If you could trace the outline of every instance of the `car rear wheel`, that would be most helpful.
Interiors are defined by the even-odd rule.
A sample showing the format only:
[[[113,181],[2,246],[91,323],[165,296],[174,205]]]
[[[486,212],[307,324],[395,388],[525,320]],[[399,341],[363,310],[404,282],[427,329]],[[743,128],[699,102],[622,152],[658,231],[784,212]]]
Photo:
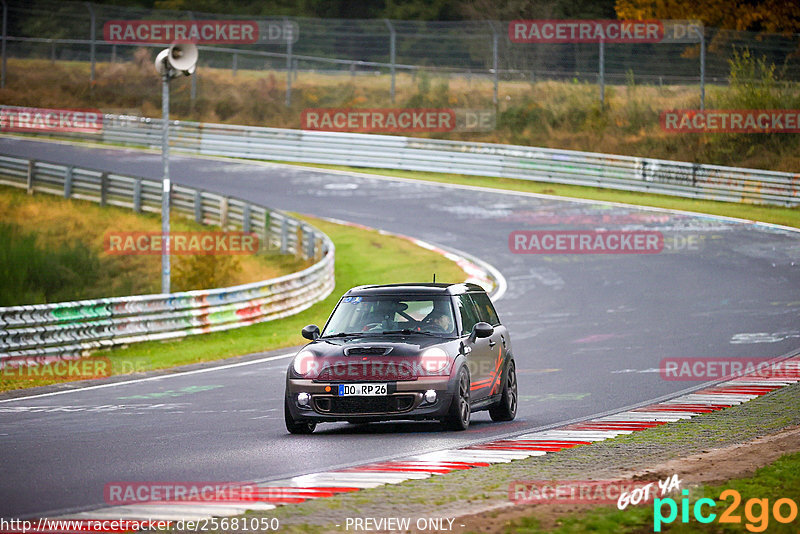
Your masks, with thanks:
[[[470,403],[470,380],[469,373],[466,367],[463,367],[459,370],[456,384],[456,388],[448,414],[443,422],[448,429],[460,431],[465,430],[469,427],[471,414]]]
[[[489,409],[490,418],[494,421],[510,421],[514,419],[516,414],[518,402],[518,395],[517,382],[515,370],[515,363],[512,359],[509,363],[500,401]]]
[[[285,424],[288,431],[293,434],[310,434],[314,432],[316,425],[314,422],[302,421],[298,421],[293,418],[289,409],[288,403],[288,399],[285,399],[284,413],[285,417]]]

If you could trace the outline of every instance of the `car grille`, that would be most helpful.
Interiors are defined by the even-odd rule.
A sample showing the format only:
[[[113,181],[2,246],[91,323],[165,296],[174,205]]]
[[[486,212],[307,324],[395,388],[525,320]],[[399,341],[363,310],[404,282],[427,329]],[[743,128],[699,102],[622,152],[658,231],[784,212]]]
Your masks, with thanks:
[[[382,396],[372,397],[315,397],[314,401],[316,410],[321,413],[340,414],[374,414],[401,413],[410,410],[413,406],[415,398],[413,394],[401,395]]]
[[[333,367],[325,367],[314,380],[318,382],[352,382],[356,381],[361,382],[388,382],[416,380],[417,378],[413,372],[411,365],[403,366],[396,366],[391,368],[399,372],[388,372],[387,367],[367,364],[361,362],[344,365],[338,364]]]
[[[349,356],[382,356],[387,354],[392,351],[392,347],[368,346],[361,346],[357,347],[351,347],[344,350],[345,354]]]

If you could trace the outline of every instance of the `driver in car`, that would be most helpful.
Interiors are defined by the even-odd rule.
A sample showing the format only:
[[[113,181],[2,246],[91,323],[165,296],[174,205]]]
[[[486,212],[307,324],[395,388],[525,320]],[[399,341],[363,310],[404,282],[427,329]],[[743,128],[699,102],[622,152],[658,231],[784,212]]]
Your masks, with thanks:
[[[422,323],[427,326],[445,332],[450,332],[453,328],[452,317],[447,308],[447,303],[443,302],[435,302],[433,310],[423,319]]]

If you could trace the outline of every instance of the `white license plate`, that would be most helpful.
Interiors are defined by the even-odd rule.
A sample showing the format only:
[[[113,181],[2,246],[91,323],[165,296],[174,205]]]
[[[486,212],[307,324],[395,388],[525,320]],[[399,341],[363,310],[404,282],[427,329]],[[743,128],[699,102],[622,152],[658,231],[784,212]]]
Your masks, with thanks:
[[[338,387],[338,396],[374,396],[387,395],[388,391],[387,384],[374,384],[370,383],[368,384],[340,384]]]

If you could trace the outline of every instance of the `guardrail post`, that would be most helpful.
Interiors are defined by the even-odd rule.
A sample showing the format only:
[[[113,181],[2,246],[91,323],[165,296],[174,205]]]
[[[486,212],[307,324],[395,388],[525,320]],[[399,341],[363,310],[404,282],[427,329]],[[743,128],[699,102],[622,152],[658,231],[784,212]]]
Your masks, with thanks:
[[[115,44],[112,45],[111,54],[111,63],[115,63],[116,61],[116,57],[117,45]]]
[[[226,229],[228,222],[228,198],[223,196],[220,200],[220,226],[223,231]]]
[[[199,224],[203,224],[203,213],[202,194],[200,190],[195,190],[194,199],[194,215],[195,221]]]
[[[141,213],[142,205],[142,179],[136,179],[134,183],[133,196],[133,201],[134,211],[137,213]]]
[[[389,19],[383,19],[390,32],[390,54],[391,86],[390,90],[391,100],[393,104],[395,101],[395,87],[396,69],[395,65],[396,61],[396,33],[394,28]]]
[[[64,194],[64,198],[68,200],[71,196],[73,177],[73,166],[67,166],[65,170]]]
[[[251,224],[251,209],[249,204],[245,204],[243,208],[242,219],[242,228],[243,232],[248,233],[250,232]]]
[[[288,250],[289,242],[289,236],[288,219],[284,216],[282,220],[281,227],[281,238],[280,249],[282,254],[286,254]]]
[[[103,172],[100,177],[100,206],[105,208],[107,201],[108,177],[108,173]]]
[[[308,242],[307,247],[306,258],[309,259],[314,258],[315,252],[315,234],[310,227],[306,227],[306,232]]]
[[[271,239],[270,241],[271,231],[270,227],[271,223],[271,218],[269,210],[265,209],[262,232],[262,250],[269,250],[271,247]]]
[[[2,0],[2,42],[1,47],[2,61],[2,65],[0,69],[0,88],[5,88],[6,80],[6,75],[7,57],[6,50],[8,9],[6,0]]]
[[[90,82],[93,86],[95,79],[95,71],[96,59],[95,55],[96,49],[96,19],[94,10],[90,2],[85,2],[90,14],[90,61],[91,65],[90,70]]]
[[[35,160],[28,160],[27,173],[26,189],[28,194],[31,195],[33,194],[35,164]]]
[[[238,62],[238,54],[234,52],[232,55],[232,76],[236,76],[237,72]]]

